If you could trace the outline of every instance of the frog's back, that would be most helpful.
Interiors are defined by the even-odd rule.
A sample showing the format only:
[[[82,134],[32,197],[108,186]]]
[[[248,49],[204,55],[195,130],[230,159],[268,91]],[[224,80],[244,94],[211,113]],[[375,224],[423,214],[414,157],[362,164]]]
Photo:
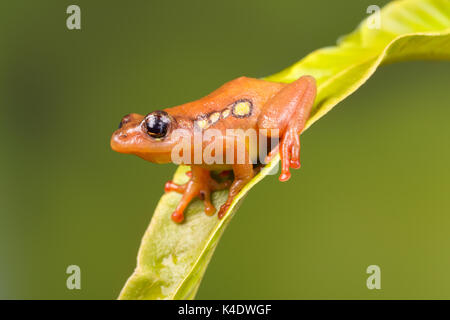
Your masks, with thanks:
[[[285,84],[266,81],[252,78],[240,77],[225,84],[210,94],[198,100],[171,108],[165,109],[165,111],[175,118],[181,127],[195,127],[203,129],[213,128],[221,130],[230,129],[241,129],[256,128],[258,117],[266,102],[284,87]]]

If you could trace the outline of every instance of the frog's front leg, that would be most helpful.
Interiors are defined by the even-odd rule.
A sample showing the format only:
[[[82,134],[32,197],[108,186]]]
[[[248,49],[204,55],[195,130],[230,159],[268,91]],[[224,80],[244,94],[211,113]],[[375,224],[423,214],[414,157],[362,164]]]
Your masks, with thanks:
[[[287,85],[268,101],[258,119],[258,127],[261,129],[266,129],[270,137],[270,130],[275,129],[279,129],[280,142],[278,148],[280,154],[282,167],[279,181],[287,181],[290,177],[289,168],[300,168],[300,142],[299,135],[302,131],[309,116],[316,94],[316,88],[315,79],[310,76],[304,76]]]
[[[198,197],[204,201],[205,209],[205,213],[208,215],[213,215],[216,210],[211,201],[211,192],[228,188],[230,185],[230,181],[225,181],[220,183],[211,178],[209,170],[193,165],[191,168],[190,180],[185,184],[181,185],[176,184],[170,181],[165,184],[165,192],[173,191],[184,194],[177,207],[171,217],[173,221],[179,223],[184,220],[184,211],[191,201],[196,197]]]

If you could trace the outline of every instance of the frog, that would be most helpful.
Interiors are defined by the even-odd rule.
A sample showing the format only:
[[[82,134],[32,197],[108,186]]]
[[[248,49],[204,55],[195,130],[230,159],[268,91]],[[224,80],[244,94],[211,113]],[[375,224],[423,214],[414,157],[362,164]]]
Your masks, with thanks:
[[[228,129],[253,130],[266,139],[272,139],[275,135],[279,142],[267,152],[266,162],[271,160],[278,153],[280,154],[281,168],[279,180],[283,182],[291,179],[290,169],[300,169],[300,136],[310,115],[316,96],[316,82],[314,77],[305,75],[290,83],[277,82],[248,77],[240,77],[227,82],[209,94],[197,100],[176,106],[156,110],[144,115],[133,113],[128,114],[121,119],[119,127],[112,135],[110,142],[111,148],[116,152],[135,155],[152,163],[173,163],[173,151],[179,144],[181,138],[211,129],[220,134],[215,139],[229,140]],[[243,148],[245,155],[245,161],[236,161],[236,156],[231,157],[235,162],[212,163],[200,157],[199,161],[193,161],[194,156],[185,157],[185,161],[177,164],[190,165],[189,180],[184,184],[177,184],[170,180],[164,186],[165,192],[176,192],[183,195],[170,218],[176,223],[184,222],[186,208],[196,198],[203,200],[205,213],[211,217],[217,211],[211,200],[211,194],[215,191],[229,189],[227,200],[218,210],[218,218],[222,219],[232,204],[235,197],[256,174],[255,164],[250,160],[249,149],[247,145]],[[196,143],[194,138],[189,146],[203,150],[207,147],[204,142]],[[236,148],[241,144],[247,144],[248,140],[235,138],[234,144],[224,144]],[[218,179],[211,174],[219,172],[219,176],[225,177],[232,174],[233,179]],[[214,154],[219,158],[225,157],[225,147]],[[177,130],[183,130],[183,135],[175,134]]]

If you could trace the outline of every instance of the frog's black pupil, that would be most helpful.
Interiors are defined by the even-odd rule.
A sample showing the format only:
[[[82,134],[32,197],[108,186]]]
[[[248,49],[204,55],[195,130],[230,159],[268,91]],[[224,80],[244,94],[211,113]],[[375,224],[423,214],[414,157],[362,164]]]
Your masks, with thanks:
[[[170,120],[167,114],[163,111],[156,111],[146,116],[145,123],[148,134],[152,137],[156,138],[160,138],[164,137],[167,133],[169,126]]]

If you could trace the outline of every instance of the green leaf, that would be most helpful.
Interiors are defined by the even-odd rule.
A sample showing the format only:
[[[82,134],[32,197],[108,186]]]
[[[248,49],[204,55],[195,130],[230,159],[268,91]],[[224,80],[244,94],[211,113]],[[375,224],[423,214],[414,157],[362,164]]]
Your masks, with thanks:
[[[307,123],[307,128],[333,108],[337,104],[361,86],[375,71],[382,64],[414,59],[450,59],[450,0],[403,0],[392,2],[381,10],[380,19],[380,29],[370,28],[377,14],[367,17],[355,31],[339,40],[336,46],[323,48],[313,52],[294,65],[265,79],[273,81],[291,82],[306,74],[315,76],[318,86],[317,97],[310,118]],[[193,201],[187,210],[185,223],[179,224],[172,223],[170,216],[182,196],[173,192],[163,195],[156,209],[151,222],[142,240],[138,256],[137,267],[121,292],[119,299],[193,299],[209,262],[220,238],[247,192],[273,170],[278,168],[278,155],[249,183],[243,188],[222,220],[218,220],[216,215],[211,217],[205,215],[201,201]],[[176,171],[174,179],[176,183],[184,183],[188,179],[185,173],[189,168],[181,165]],[[217,209],[226,201],[227,191],[220,191],[213,194],[213,202]]]

